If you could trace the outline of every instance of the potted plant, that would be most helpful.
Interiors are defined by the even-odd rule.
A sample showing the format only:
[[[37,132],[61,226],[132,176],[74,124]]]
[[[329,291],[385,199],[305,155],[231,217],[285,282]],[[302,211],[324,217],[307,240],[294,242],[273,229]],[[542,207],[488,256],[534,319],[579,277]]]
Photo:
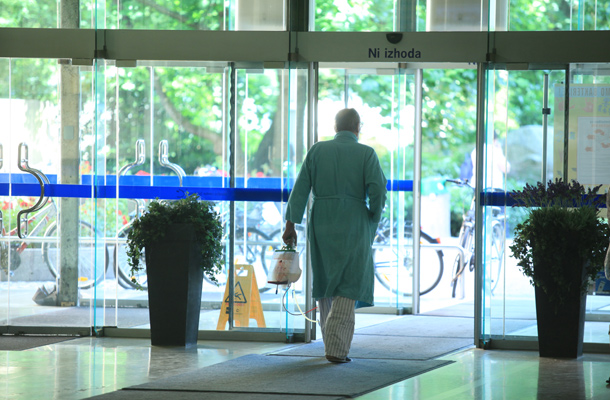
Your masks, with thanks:
[[[586,189],[583,185],[573,180],[569,183],[557,179],[544,184],[540,182],[535,186],[527,184],[523,189],[510,194],[516,202],[513,206],[527,206],[527,216],[524,222],[517,225],[514,231],[514,241],[510,248],[520,267],[535,288],[539,351],[540,356],[578,358],[582,353],[587,288],[590,282],[602,270],[609,241],[609,225],[599,217],[599,210],[604,204],[604,197],[597,194],[601,185]]]
[[[135,220],[127,238],[127,252],[132,277],[137,275],[143,268],[140,262],[144,257],[146,268],[152,345],[185,346],[196,344],[197,340],[201,302],[203,273],[213,282],[217,282],[215,275],[222,270],[223,253],[222,236],[222,225],[218,214],[214,209],[212,203],[200,200],[198,195],[186,193],[184,198],[174,201],[152,201],[142,216]]]

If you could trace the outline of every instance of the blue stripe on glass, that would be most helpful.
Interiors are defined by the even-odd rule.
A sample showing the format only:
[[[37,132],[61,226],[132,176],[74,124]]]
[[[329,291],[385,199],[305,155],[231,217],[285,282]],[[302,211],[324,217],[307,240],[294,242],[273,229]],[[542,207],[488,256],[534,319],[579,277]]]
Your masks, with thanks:
[[[51,184],[45,184],[45,197],[100,198],[153,199],[175,199],[182,198],[186,192],[199,194],[202,199],[220,201],[287,201],[290,191],[286,186],[288,180],[284,179],[283,186],[280,178],[248,178],[246,182],[244,178],[236,178],[236,188],[222,187],[223,183],[229,186],[229,178],[223,177],[206,177],[186,176],[183,181],[183,187],[179,186],[178,176],[156,176],[151,180],[151,176],[120,176],[118,189],[115,175],[100,176],[94,179],[90,174],[81,176],[82,184],[57,184],[57,175],[47,175]],[[40,196],[40,185],[34,176],[29,174],[0,174],[0,196]],[[388,181],[387,187],[389,191],[413,191],[413,182],[405,180]],[[94,180],[97,185],[93,186]]]

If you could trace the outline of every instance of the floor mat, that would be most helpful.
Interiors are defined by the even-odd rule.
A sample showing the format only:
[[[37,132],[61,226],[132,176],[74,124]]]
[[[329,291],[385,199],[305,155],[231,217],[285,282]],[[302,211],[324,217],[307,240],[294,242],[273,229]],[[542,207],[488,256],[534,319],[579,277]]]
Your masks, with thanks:
[[[349,356],[360,359],[416,360],[430,360],[466,347],[473,346],[473,338],[406,337],[397,336],[365,335],[355,334],[352,343]],[[321,339],[310,343],[271,353],[275,356],[291,356],[324,357],[324,345]]]
[[[351,363],[337,364],[329,363],[324,357],[301,357],[285,356],[281,357],[252,354],[203,368],[199,370],[145,384],[133,386],[126,389],[133,390],[213,392],[296,395],[315,395],[355,397],[451,363],[451,361],[433,360],[428,361],[355,359]]]
[[[380,324],[358,329],[355,334],[368,335],[393,336],[421,336],[447,338],[468,338],[472,339],[474,336],[474,319],[465,317],[433,317],[417,315],[410,315]],[[491,319],[491,328],[494,333],[505,331],[506,334],[536,325],[536,320],[531,320]]]
[[[77,337],[55,336],[38,336],[16,335],[0,335],[0,351],[19,351],[57,343],[74,339]]]
[[[137,390],[122,390],[88,398],[88,400],[190,400],[339,400],[346,398],[343,396],[296,395],[278,394],[265,394],[226,392],[192,392]]]

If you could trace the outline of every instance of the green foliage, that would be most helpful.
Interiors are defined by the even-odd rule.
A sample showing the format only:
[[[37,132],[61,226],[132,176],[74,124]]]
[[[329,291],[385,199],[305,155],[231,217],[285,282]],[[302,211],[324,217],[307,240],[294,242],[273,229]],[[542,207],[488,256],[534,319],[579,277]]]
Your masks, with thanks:
[[[518,261],[517,265],[530,280],[531,284],[542,289],[559,310],[569,294],[577,291],[586,292],[589,280],[595,278],[598,272],[602,270],[610,236],[610,230],[607,223],[597,215],[603,202],[596,193],[602,185],[587,190],[577,182],[565,183],[560,179],[548,183],[546,188],[540,181],[537,186],[526,185],[523,190],[514,192],[510,195],[518,201],[517,205],[525,205],[528,209],[528,215],[525,221],[516,226],[514,241],[510,248]]]
[[[57,16],[58,6],[57,0],[0,0],[0,27],[40,28],[58,28],[58,20]]]
[[[335,1],[327,0],[315,0],[315,7],[314,14],[316,31],[394,31],[394,0],[377,0],[375,1],[365,0]]]
[[[222,225],[220,217],[210,202],[199,200],[199,195],[185,193],[185,197],[176,201],[164,201],[156,200],[150,203],[145,213],[134,221],[131,229],[128,234],[127,243],[127,253],[132,276],[136,276],[142,268],[139,263],[144,258],[143,251],[148,246],[153,246],[164,239],[169,224],[193,224],[197,241],[200,246],[202,261],[201,267],[207,277],[213,282],[217,282],[216,275],[222,271],[223,264]],[[131,278],[136,284],[135,278]]]
[[[157,0],[153,1],[131,0],[108,3],[107,17],[105,22],[108,28],[115,29],[161,29],[184,30],[221,30],[225,29],[224,22],[228,10],[225,10],[224,0]]]

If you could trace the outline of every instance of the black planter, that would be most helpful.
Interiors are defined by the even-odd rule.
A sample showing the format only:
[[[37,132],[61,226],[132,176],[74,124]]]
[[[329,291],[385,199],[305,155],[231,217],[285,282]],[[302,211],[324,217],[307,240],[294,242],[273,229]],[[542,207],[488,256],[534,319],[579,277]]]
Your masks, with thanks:
[[[550,302],[547,296],[542,289],[536,287],[535,292],[539,348],[540,357],[577,358],[581,356],[583,352],[584,329],[586,305],[586,293],[582,294],[577,290],[570,294],[564,305],[559,308],[559,312],[555,312],[555,304]]]
[[[201,302],[203,274],[200,264],[201,255],[199,247],[195,240],[195,235],[193,226],[189,224],[175,224],[169,226],[165,239],[145,248],[148,282],[148,291],[151,332],[151,344],[159,346],[191,346],[197,343]]]

